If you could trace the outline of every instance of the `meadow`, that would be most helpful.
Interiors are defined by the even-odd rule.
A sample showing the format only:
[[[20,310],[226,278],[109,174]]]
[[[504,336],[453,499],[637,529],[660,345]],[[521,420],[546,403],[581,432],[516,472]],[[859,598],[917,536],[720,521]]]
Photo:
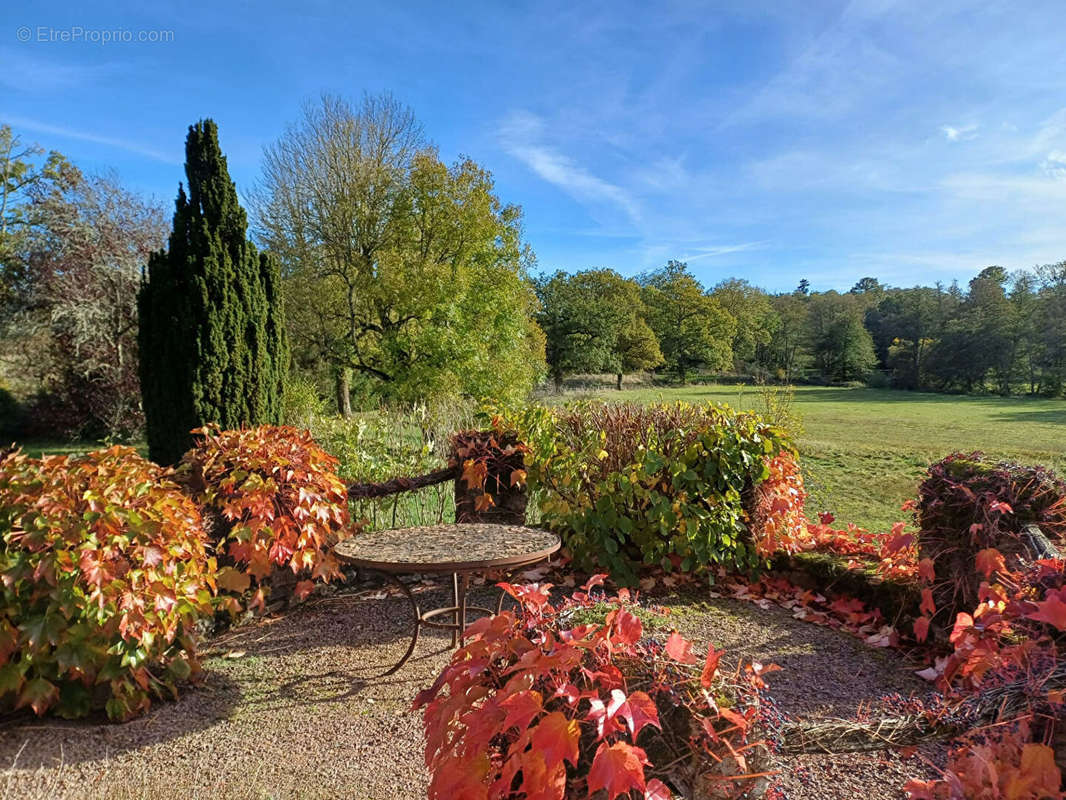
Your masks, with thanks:
[[[1059,400],[963,396],[845,387],[798,387],[794,390],[793,411],[802,426],[797,440],[811,497],[808,511],[832,511],[840,522],[852,522],[871,530],[885,530],[895,521],[909,518],[899,507],[913,496],[928,464],[954,451],[980,452],[1029,464],[1044,464],[1066,474],[1066,402]],[[712,402],[764,412],[764,394],[755,386],[691,385],[677,388],[656,387],[596,392],[597,396],[615,400]]]

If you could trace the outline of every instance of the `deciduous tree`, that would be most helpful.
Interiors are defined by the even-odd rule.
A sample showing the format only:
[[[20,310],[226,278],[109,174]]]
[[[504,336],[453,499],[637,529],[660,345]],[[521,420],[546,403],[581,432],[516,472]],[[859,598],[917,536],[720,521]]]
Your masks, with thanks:
[[[641,282],[647,322],[658,339],[667,366],[682,382],[693,368],[704,367],[712,371],[726,369],[731,365],[733,356],[731,345],[737,330],[736,320],[724,310],[716,299],[710,296],[688,270],[686,263],[671,260],[663,269],[641,277]]]
[[[437,394],[512,395],[527,392],[543,365],[543,337],[532,318],[537,303],[526,273],[533,255],[522,239],[520,209],[497,199],[491,174],[468,158],[447,167],[426,141],[411,111],[388,96],[366,97],[358,107],[329,96],[306,107],[302,119],[264,153],[264,178],[255,195],[258,234],[266,245],[281,256],[295,339],[302,358],[314,357],[330,365],[337,377],[340,407],[346,403],[343,379],[349,369],[371,381],[379,397],[392,400],[410,400]]]

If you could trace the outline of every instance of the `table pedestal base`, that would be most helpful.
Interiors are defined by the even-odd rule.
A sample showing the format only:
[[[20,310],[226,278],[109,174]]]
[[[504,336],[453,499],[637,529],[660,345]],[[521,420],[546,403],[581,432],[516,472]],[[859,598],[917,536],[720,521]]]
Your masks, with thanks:
[[[394,674],[411,658],[417,645],[421,629],[427,627],[452,630],[451,648],[455,649],[463,644],[463,632],[466,628],[468,612],[474,611],[486,614],[497,614],[501,612],[506,593],[501,591],[495,610],[481,606],[467,605],[467,593],[469,586],[469,573],[452,573],[453,589],[453,605],[422,612],[419,604],[410,589],[395,573],[381,571],[393,584],[397,586],[408,600],[414,612],[414,622],[411,640],[405,653],[397,663],[380,676],[384,677]],[[437,621],[436,617],[451,614],[451,621]]]

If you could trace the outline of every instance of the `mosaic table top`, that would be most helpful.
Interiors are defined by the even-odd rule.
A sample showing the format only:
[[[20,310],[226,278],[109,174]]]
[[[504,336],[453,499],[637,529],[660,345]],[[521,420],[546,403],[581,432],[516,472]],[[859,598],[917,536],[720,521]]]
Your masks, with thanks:
[[[473,571],[492,568],[521,566],[543,560],[559,549],[560,541],[556,534],[539,529],[483,523],[461,523],[375,531],[357,534],[339,543],[334,552],[340,560],[357,565],[394,572],[411,573],[453,571]]]

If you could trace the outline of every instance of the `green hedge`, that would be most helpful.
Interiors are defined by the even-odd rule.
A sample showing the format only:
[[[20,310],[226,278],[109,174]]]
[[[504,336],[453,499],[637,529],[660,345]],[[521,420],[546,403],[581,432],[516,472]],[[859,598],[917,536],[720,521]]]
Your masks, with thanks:
[[[751,543],[748,527],[754,487],[768,476],[767,459],[793,447],[784,432],[751,413],[736,413],[727,407],[681,403],[648,405],[581,402],[561,408],[534,406],[495,412],[495,425],[515,429],[532,450],[527,463],[529,488],[537,494],[543,521],[562,536],[579,569],[607,569],[616,581],[633,583],[642,564],[687,571],[714,564],[748,571],[761,562]]]

